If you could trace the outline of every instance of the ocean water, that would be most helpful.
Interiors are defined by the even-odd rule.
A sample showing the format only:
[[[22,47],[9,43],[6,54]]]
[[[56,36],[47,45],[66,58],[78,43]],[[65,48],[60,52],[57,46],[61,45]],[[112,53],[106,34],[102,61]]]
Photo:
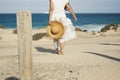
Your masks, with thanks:
[[[71,15],[72,14],[67,14],[67,17],[70,18],[74,26],[78,27],[85,30],[91,31],[95,30],[93,31],[101,31],[99,30],[107,24],[116,24],[120,25],[120,14],[116,13],[117,14],[113,13],[108,13],[110,14],[106,13],[102,14],[104,13],[95,13],[97,14],[93,13],[76,13],[76,15],[78,19],[77,23],[76,21],[75,23]],[[16,23],[16,14],[9,14],[7,13],[3,14],[4,13],[0,14],[0,24],[4,26],[6,27],[4,28],[11,29],[16,29],[17,24]],[[48,14],[44,14],[40,13],[41,14],[36,13],[38,14],[32,14],[32,25],[33,29],[40,28],[45,28],[47,26],[48,22]]]

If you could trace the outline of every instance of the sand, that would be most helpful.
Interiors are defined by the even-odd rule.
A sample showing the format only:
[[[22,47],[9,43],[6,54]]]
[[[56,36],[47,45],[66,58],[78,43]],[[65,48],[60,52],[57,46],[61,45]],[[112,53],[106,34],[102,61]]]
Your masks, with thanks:
[[[119,30],[116,32],[111,30],[103,33],[99,33],[97,32],[93,34],[92,32],[81,32],[77,31],[77,37],[74,39],[70,41],[65,42],[65,51],[64,55],[59,55],[54,53],[54,48],[52,40],[51,40],[47,37],[43,37],[42,39],[35,41],[32,42],[32,44],[33,50],[32,48],[33,56],[33,66],[34,76],[34,80],[120,80],[120,30]],[[13,34],[13,30],[11,29],[0,29],[0,80],[18,80],[19,78],[19,72],[18,55],[17,38],[17,34]],[[33,35],[37,33],[44,33],[46,32],[45,29],[37,29],[32,31]]]

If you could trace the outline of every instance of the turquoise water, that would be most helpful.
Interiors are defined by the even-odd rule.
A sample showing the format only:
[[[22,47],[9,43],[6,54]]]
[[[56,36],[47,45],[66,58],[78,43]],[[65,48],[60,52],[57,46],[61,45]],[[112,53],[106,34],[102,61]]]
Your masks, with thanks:
[[[82,29],[87,29],[85,30],[91,31],[93,30],[98,31],[107,24],[116,24],[120,25],[120,14],[114,14],[116,13],[111,14],[113,13],[107,14],[108,13],[103,14],[102,12],[102,14],[98,14],[97,12],[97,14],[93,13],[94,14],[90,13],[91,14],[85,13],[76,13],[76,15],[78,19],[77,23],[76,21],[75,23],[71,15],[69,14],[67,14],[67,17],[71,19],[73,23],[73,25],[78,27]],[[8,29],[12,29],[16,28],[16,14],[10,14],[6,13],[8,14],[0,14],[0,24],[6,26],[4,27]],[[35,28],[43,28],[47,26],[48,20],[48,14],[44,14],[40,13],[41,14],[32,14],[32,27]]]

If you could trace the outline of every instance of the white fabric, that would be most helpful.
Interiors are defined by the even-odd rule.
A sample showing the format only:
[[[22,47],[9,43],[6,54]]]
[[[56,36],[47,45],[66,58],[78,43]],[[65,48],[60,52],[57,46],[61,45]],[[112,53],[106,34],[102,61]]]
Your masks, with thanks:
[[[60,42],[62,42],[70,40],[74,38],[75,36],[76,38],[75,29],[70,19],[66,17],[64,8],[65,6],[68,2],[68,0],[52,0],[54,5],[54,9],[51,20],[54,21],[58,21],[62,23],[64,25],[65,31],[64,35],[61,37]]]

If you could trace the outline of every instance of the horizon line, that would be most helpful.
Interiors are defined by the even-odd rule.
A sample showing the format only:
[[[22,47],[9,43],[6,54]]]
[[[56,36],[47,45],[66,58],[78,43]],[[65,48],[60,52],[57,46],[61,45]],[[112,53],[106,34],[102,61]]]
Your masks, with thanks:
[[[79,12],[75,12],[75,14],[79,14],[77,13],[82,14],[120,14],[120,13],[107,13],[101,12],[99,13],[95,12],[97,13],[92,12],[94,13],[87,13]],[[0,14],[16,14],[18,12],[13,13],[15,12],[12,12],[8,13],[10,12],[3,13],[5,12],[0,12]],[[48,14],[50,13],[39,12],[41,13],[35,12],[31,13],[34,14]],[[71,14],[67,12],[66,12],[66,14]]]

